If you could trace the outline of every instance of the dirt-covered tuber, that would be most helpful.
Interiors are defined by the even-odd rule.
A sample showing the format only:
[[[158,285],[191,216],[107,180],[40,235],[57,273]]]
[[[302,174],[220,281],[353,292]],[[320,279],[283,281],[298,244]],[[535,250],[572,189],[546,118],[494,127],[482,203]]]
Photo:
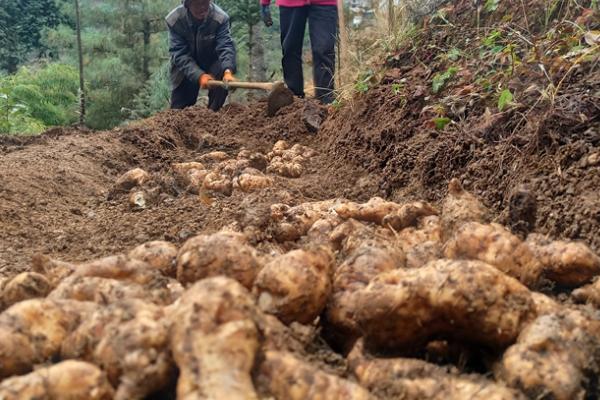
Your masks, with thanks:
[[[331,399],[362,400],[373,399],[369,392],[357,384],[331,374],[324,372],[286,352],[267,351],[261,364],[257,381],[277,400],[326,400]]]
[[[586,244],[578,242],[550,241],[538,235],[530,235],[526,242],[542,265],[543,271],[543,276],[553,282],[563,287],[576,287],[587,283],[600,274],[600,256],[596,255]]]
[[[204,279],[187,290],[171,317],[173,324],[170,341],[174,358],[180,371],[177,387],[177,398],[190,400],[211,399],[249,400],[258,398],[251,377],[251,372],[259,345],[259,335],[252,317],[256,310],[252,297],[243,286],[231,279],[223,277]]]
[[[202,235],[191,238],[181,248],[177,257],[177,279],[184,285],[192,283],[205,278],[220,275],[224,275],[235,279],[250,289],[260,268],[255,249],[246,243],[246,238],[243,234],[232,232],[220,232],[212,235]]]
[[[465,223],[472,222],[486,223],[490,221],[490,211],[483,204],[480,200],[463,188],[458,179],[454,178],[449,182],[448,189],[448,193],[442,204],[442,218],[443,240],[449,239],[455,231]]]
[[[516,344],[507,349],[496,369],[496,377],[509,385],[522,391],[531,398],[547,398],[562,400],[593,398],[597,395],[596,388],[592,386],[599,373],[600,339],[600,319],[576,310],[563,310],[556,313],[541,316],[523,330],[519,336]]]
[[[41,298],[46,297],[51,290],[51,285],[49,281],[44,275],[34,272],[24,272],[4,282],[0,286],[0,311],[22,301],[37,298]]]
[[[257,297],[258,306],[264,311],[275,315],[282,321],[289,324],[294,321],[304,324],[312,322],[322,311],[330,294],[331,286],[331,273],[333,265],[333,254],[325,246],[314,250],[295,250],[275,258],[266,265],[257,276],[253,289]]]
[[[382,398],[394,400],[419,400],[423,399],[440,400],[526,400],[520,393],[503,385],[478,376],[462,375],[454,368],[444,368],[418,359],[402,358],[377,358],[369,355],[364,352],[362,341],[359,341],[348,357],[349,367],[361,385]]]
[[[438,260],[418,269],[390,271],[379,275],[363,290],[357,292],[354,309],[356,321],[365,338],[365,343],[369,348],[405,351],[416,351],[433,338],[446,337],[466,342],[483,344],[491,348],[502,349],[514,343],[523,326],[535,316],[535,307],[529,290],[517,281],[491,266],[477,261],[462,261]]]
[[[171,243],[163,241],[151,241],[143,244],[135,248],[128,253],[129,258],[146,262],[152,267],[159,271],[165,276],[174,278],[176,275],[176,259],[178,251],[177,247]]]
[[[494,266],[503,272],[519,280],[527,286],[536,286],[543,268],[538,259],[527,244],[500,225],[493,223],[488,225],[472,222],[462,225],[445,245],[445,257],[452,259],[478,260]]]
[[[4,400],[23,400],[27,399],[46,400],[112,400],[115,392],[108,381],[104,372],[96,366],[89,363],[74,361],[64,361],[48,367],[38,369],[30,374],[6,379],[0,383],[0,398]]]

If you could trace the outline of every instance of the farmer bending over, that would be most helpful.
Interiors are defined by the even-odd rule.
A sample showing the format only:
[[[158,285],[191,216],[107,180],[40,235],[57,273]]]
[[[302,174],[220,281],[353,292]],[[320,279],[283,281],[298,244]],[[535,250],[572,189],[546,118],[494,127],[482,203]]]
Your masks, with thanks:
[[[210,0],[185,0],[182,5],[174,9],[166,18],[167,25],[169,30],[169,50],[171,57],[171,69],[170,73],[171,89],[171,109],[181,109],[194,105],[197,100],[200,88],[209,89],[208,94],[209,99],[208,106],[211,110],[216,111],[222,107],[228,95],[228,91],[222,88],[208,88],[207,84],[209,80],[215,79],[227,82],[235,80],[233,74],[236,68],[236,50],[230,31],[229,16]]]

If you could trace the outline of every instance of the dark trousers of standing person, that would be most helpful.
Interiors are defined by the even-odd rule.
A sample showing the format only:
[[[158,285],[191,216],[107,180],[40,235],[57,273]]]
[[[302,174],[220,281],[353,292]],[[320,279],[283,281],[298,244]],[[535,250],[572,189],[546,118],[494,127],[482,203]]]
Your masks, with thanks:
[[[192,82],[185,78],[178,87],[172,90],[171,97],[171,109],[183,109],[192,106],[196,104],[200,89],[199,82]],[[222,88],[213,88],[208,90],[208,108],[214,111],[218,111],[224,104],[228,95],[228,91]],[[220,80],[222,79],[224,72],[220,62],[218,61],[211,65],[207,72],[211,74],[215,79]]]
[[[314,82],[316,90],[316,96],[322,103],[330,104],[334,99],[335,46],[337,34],[338,15],[336,6],[306,6],[302,7],[280,7],[281,42],[283,53],[282,65],[286,84],[296,96],[304,97],[304,84],[302,62],[302,51],[306,25],[308,20],[309,31],[313,60],[313,66]]]

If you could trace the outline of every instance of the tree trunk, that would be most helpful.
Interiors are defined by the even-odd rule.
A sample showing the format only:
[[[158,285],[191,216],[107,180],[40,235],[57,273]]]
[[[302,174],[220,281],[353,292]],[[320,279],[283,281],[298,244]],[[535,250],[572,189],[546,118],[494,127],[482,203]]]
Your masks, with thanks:
[[[85,108],[84,82],[84,74],[83,55],[81,35],[81,22],[80,13],[79,0],[75,0],[76,22],[77,45],[78,49],[79,67],[79,78],[80,82],[79,91],[79,124],[84,126],[86,106]]]
[[[252,40],[251,48],[249,53],[250,73],[250,80],[254,81],[263,82],[267,79],[266,77],[267,71],[265,59],[265,52],[264,43],[262,39],[262,30],[260,24],[256,24],[250,28],[252,35],[251,33],[250,39]]]
[[[150,79],[149,61],[149,50],[151,35],[151,22],[146,19],[143,22],[143,54],[142,69],[144,78],[146,81]]]
[[[248,25],[248,56],[249,63],[248,70],[248,80],[254,82],[262,82],[266,81],[266,72],[265,51],[264,44],[262,40],[262,32],[260,24],[255,24],[253,25]],[[248,99],[250,100],[255,98],[257,93],[253,91],[248,91]]]

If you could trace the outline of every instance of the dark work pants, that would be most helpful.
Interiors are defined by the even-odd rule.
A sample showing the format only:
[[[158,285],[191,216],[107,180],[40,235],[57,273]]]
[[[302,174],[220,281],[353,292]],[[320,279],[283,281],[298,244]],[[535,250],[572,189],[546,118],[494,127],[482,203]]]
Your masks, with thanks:
[[[282,63],[285,82],[295,95],[304,97],[304,84],[302,64],[302,49],[307,20],[309,27],[309,31],[313,60],[313,71],[316,96],[322,103],[329,104],[334,100],[335,45],[337,33],[338,17],[336,6],[313,6],[298,7],[280,7],[281,42],[283,53]]]
[[[181,109],[192,106],[196,104],[200,89],[199,82],[192,82],[185,78],[178,87],[171,91],[171,109]],[[216,88],[208,90],[208,108],[214,111],[218,111],[224,104],[228,95],[228,91],[222,88]],[[211,65],[207,72],[211,74],[216,80],[221,80],[225,72],[218,61]]]

